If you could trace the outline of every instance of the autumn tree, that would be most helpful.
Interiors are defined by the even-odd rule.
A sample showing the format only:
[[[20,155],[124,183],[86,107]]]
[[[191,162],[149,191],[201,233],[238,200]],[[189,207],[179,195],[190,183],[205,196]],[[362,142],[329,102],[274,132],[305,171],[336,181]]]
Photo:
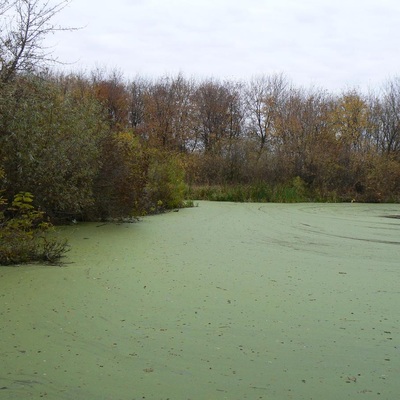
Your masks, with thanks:
[[[164,149],[168,151],[172,150],[180,152],[192,151],[193,147],[192,126],[192,111],[193,105],[192,101],[193,87],[193,82],[184,78],[181,74],[174,77],[166,76],[162,77],[151,84],[145,95],[145,126],[142,130],[144,136],[152,146]]]
[[[365,141],[369,125],[369,108],[365,99],[358,93],[354,90],[342,94],[337,101],[337,105],[333,115],[337,138],[342,144],[347,152],[361,152],[366,145]]]
[[[232,180],[238,173],[237,168],[240,164],[241,150],[238,144],[243,135],[244,107],[242,85],[234,82],[221,82],[210,79],[198,83],[194,96],[194,127],[196,142],[196,152],[202,156],[198,158],[199,174],[206,181],[221,181]]]
[[[150,82],[138,76],[127,84],[127,89],[128,119],[128,124],[129,128],[140,134],[145,121],[145,100],[146,94],[149,90]]]
[[[113,132],[105,137],[101,144],[101,156],[102,162],[93,184],[94,198],[93,206],[89,208],[89,215],[91,219],[95,218],[99,218],[103,219],[130,216],[140,213],[146,207],[143,203],[144,192],[144,188],[147,182],[148,161],[144,150],[138,138],[130,132]]]
[[[171,121],[172,129],[172,138],[173,142],[172,149],[182,153],[190,152],[193,151],[195,146],[193,132],[193,114],[194,110],[193,97],[195,84],[193,80],[184,78],[182,74],[178,74],[171,82],[171,89],[173,96],[173,106],[174,108],[173,117]]]
[[[370,111],[365,97],[355,90],[349,90],[336,98],[335,105],[330,114],[329,121],[332,127],[336,140],[337,155],[336,162],[336,187],[340,188],[342,193],[363,192],[365,184],[365,172],[368,168],[370,145],[369,135],[370,121],[369,115]]]
[[[196,127],[201,148],[206,152],[217,152],[221,151],[221,144],[224,139],[236,137],[241,134],[241,121],[243,118],[240,102],[240,92],[237,86],[227,82],[223,83],[211,79],[200,83],[197,87],[194,99],[195,103],[196,121]]]
[[[372,136],[379,152],[385,154],[394,156],[398,159],[400,159],[400,78],[394,78],[384,84],[382,91],[381,96],[373,96],[370,100],[371,115],[372,120],[373,130]]]
[[[290,85],[286,77],[281,74],[277,74],[269,76],[264,75],[253,78],[247,86],[245,92],[247,116],[248,120],[247,126],[248,134],[251,138],[256,138],[258,142],[258,158],[260,158],[263,151],[266,147],[273,146],[273,141],[276,134],[276,124],[279,113],[281,112],[290,87]]]
[[[227,134],[222,140],[222,156],[224,157],[226,165],[226,169],[224,173],[225,179],[231,182],[237,182],[244,178],[244,170],[247,163],[246,159],[248,156],[246,142],[244,135],[245,113],[245,105],[243,83],[229,81],[224,83],[229,93],[227,100],[228,102],[227,116],[228,120]]]
[[[128,106],[129,102],[128,95],[122,72],[115,69],[109,72],[98,67],[96,70],[92,71],[91,78],[93,88],[106,116],[111,131],[115,132],[125,130],[129,123],[128,115],[129,111]]]
[[[274,133],[272,145],[273,149],[273,168],[270,173],[274,180],[286,180],[298,176],[310,184],[314,182],[317,174],[317,160],[319,152],[326,138],[326,113],[329,104],[329,100],[324,92],[318,89],[306,90],[292,87],[287,92],[284,100],[275,117],[274,126]]]

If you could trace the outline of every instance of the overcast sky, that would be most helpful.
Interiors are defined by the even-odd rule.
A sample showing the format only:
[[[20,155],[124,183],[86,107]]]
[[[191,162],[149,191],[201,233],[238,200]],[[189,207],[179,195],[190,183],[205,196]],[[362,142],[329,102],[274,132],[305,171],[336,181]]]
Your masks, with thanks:
[[[107,0],[72,0],[71,4],[56,17],[65,26],[82,26],[82,30],[55,35],[52,39],[55,43],[55,53],[61,60],[76,63],[66,69],[89,71],[97,67],[120,70],[127,79],[139,74],[148,77],[157,77],[167,74],[183,73],[187,77],[234,79],[248,80],[259,74],[284,73],[297,85],[308,87],[315,86],[334,91],[339,91],[354,87],[364,90],[379,86],[388,79],[400,75],[400,0]]]

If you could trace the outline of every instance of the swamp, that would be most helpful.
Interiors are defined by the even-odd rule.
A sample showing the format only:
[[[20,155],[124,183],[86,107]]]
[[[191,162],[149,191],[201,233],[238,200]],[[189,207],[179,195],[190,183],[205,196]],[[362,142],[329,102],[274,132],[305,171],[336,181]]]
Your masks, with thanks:
[[[399,206],[394,204],[306,204],[219,203],[200,201],[197,207],[143,218],[137,223],[81,223],[61,228],[71,245],[63,267],[29,265],[0,268],[1,361],[0,366],[0,398],[5,400],[20,399],[122,400],[157,399],[264,399],[273,400],[296,399],[395,399],[400,391],[399,278],[400,233]]]

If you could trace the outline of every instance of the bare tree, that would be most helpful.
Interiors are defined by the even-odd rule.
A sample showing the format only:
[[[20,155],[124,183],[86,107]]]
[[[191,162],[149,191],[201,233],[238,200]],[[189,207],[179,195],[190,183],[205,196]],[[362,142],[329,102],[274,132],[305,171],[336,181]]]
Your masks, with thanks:
[[[144,137],[147,138],[152,145],[166,149],[172,150],[176,150],[181,152],[192,151],[196,141],[192,132],[192,120],[193,108],[192,99],[194,83],[190,80],[185,79],[180,73],[176,76],[165,76],[160,78],[151,84],[144,97],[144,115],[145,123],[143,129]]]
[[[332,140],[329,128],[328,119],[332,107],[332,100],[328,93],[316,88],[308,90],[293,87],[289,91],[283,107],[275,118],[274,146],[277,157],[277,161],[281,175],[288,174],[288,176],[298,176],[310,183],[316,178],[317,172],[324,158],[331,149],[331,144]]]
[[[230,139],[239,136],[241,127],[242,118],[239,90],[234,84],[227,82],[222,83],[216,80],[210,79],[203,82],[198,86],[195,94],[196,114],[200,141],[205,152],[221,152],[221,143],[226,139]]]
[[[128,110],[129,126],[135,130],[139,129],[141,125],[143,125],[145,118],[145,94],[149,89],[150,83],[145,79],[138,76],[127,85],[128,96]]]
[[[124,130],[128,125],[128,94],[122,71],[115,69],[108,71],[106,69],[99,67],[91,73],[92,86],[94,87],[97,97],[103,106],[104,110],[106,116],[111,130],[115,131]]]
[[[0,15],[2,15],[6,12],[12,7],[15,2],[15,1],[6,0],[2,0],[0,3]]]
[[[53,23],[54,17],[69,4],[72,0],[61,0],[53,5],[49,0],[17,0],[11,1],[5,0],[0,0],[0,82],[5,83],[9,81],[19,72],[32,72],[50,63],[59,61],[53,55],[52,51],[44,46],[44,39],[49,35],[59,31],[70,31],[77,28],[68,28],[59,26]]]
[[[281,110],[290,87],[288,79],[282,73],[269,76],[264,75],[254,78],[250,83],[246,91],[246,99],[248,124],[248,128],[250,137],[256,137],[259,141],[259,157],[263,150],[271,141],[274,135],[276,127],[276,119],[278,114]]]
[[[392,79],[385,84],[383,88],[383,93],[380,102],[380,112],[379,114],[380,118],[379,129],[376,134],[378,144],[380,149],[383,153],[395,155],[399,156],[400,152],[400,78],[397,77]]]

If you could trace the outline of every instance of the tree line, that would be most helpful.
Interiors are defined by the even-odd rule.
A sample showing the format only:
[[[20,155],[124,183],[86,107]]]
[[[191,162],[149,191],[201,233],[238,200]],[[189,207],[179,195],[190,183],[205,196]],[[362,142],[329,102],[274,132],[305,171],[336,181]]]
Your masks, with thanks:
[[[148,212],[162,205],[170,207],[180,206],[185,196],[185,186],[253,184],[265,182],[271,185],[286,184],[298,178],[309,193],[319,200],[398,201],[400,180],[400,79],[395,78],[386,83],[378,94],[363,94],[354,89],[335,95],[321,89],[307,89],[296,87],[283,74],[259,76],[248,82],[186,79],[183,75],[161,77],[153,80],[138,77],[128,82],[120,72],[97,70],[87,74],[19,74],[12,81],[1,85],[0,158],[4,175],[2,186],[8,198],[21,191],[32,192],[38,204],[52,216],[84,215],[89,218]]]
[[[400,101],[400,78],[394,78],[383,84],[378,92],[365,94],[355,89],[346,90],[338,95],[319,88],[296,87],[284,74],[262,75],[247,81],[187,78],[181,74],[150,79],[140,76],[127,80],[120,71],[99,68],[88,73],[74,72],[68,74],[56,72],[48,66],[56,61],[42,43],[45,38],[56,31],[74,29],[56,26],[52,20],[71,0],[62,0],[53,4],[42,0],[5,0],[0,3],[0,153],[1,188],[9,201],[18,192],[32,192],[37,205],[54,217],[78,215],[89,219],[153,211],[159,208],[180,206],[185,196],[185,184],[191,188],[220,185],[289,185],[295,181],[311,199],[328,200],[399,201]]]

